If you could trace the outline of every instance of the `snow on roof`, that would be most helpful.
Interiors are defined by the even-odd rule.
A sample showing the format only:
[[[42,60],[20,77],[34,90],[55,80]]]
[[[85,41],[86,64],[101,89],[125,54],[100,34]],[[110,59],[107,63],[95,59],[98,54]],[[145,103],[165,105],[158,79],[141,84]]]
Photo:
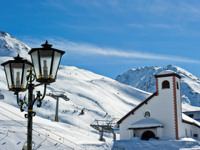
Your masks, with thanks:
[[[171,70],[165,70],[161,72],[154,76],[157,77],[155,78],[160,77],[173,76],[175,76],[179,78],[180,78],[182,77],[175,72]]]
[[[157,74],[158,75],[171,74],[175,74],[175,72],[171,70],[165,70]]]
[[[129,129],[143,128],[156,127],[163,127],[163,126],[158,120],[151,118],[146,118],[141,120],[140,120],[134,123],[129,125]]]
[[[200,126],[200,122],[199,122],[188,116],[183,113],[182,114],[182,119],[193,124],[198,126],[199,128]]]

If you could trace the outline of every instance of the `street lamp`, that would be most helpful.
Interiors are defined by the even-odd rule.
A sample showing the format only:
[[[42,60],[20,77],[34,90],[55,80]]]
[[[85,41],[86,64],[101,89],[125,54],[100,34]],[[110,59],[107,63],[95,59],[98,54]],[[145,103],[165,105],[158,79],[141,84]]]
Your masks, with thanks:
[[[53,48],[52,49],[52,45],[48,44],[47,40],[46,43],[41,45],[44,48],[32,48],[29,52],[29,53],[31,56],[33,64],[35,71],[36,77],[36,81],[42,83],[51,83],[55,81],[57,74],[58,67],[61,59],[61,56],[66,52]]]
[[[32,63],[26,60],[19,56],[19,53],[16,58],[15,56],[14,59],[15,60],[10,60],[1,64],[4,68],[6,75],[8,85],[8,89],[11,91],[18,92],[26,91],[27,87],[27,83],[26,76],[28,70],[32,67]]]
[[[46,86],[53,82],[55,82],[60,61],[62,56],[65,52],[57,49],[52,48],[52,45],[48,44],[47,40],[46,43],[41,45],[43,47],[41,48],[33,48],[29,51],[33,64],[30,62],[20,57],[19,55],[12,60],[7,61],[1,64],[4,68],[6,76],[8,87],[9,90],[14,92],[14,93],[17,97],[17,103],[20,107],[20,111],[24,111],[24,107],[27,106],[28,110],[27,109],[28,114],[25,114],[25,118],[28,118],[27,127],[27,133],[28,131],[27,140],[27,148],[28,150],[32,150],[32,118],[37,113],[33,111],[33,106],[36,101],[38,102],[37,107],[40,107],[42,103],[41,101],[44,99],[46,92]],[[33,91],[35,87],[40,85],[44,85],[44,89],[43,96],[38,90],[35,98],[33,95]],[[28,102],[26,102],[26,99],[19,99],[19,92],[23,92],[27,90],[28,88]],[[33,82],[35,80],[41,84],[34,85]]]

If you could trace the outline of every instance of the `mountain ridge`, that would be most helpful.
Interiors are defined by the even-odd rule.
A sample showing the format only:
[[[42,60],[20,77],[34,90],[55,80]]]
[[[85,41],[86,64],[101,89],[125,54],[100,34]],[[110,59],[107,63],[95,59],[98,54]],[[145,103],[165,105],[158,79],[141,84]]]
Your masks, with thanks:
[[[5,56],[16,57],[18,53],[22,57],[24,57],[29,59],[31,57],[28,54],[29,49],[30,51],[30,47],[25,44],[12,36],[9,34],[3,31],[0,31],[0,56]]]
[[[155,66],[147,67],[142,67],[134,69],[130,69],[124,73],[122,74],[117,76],[116,79],[118,82],[126,84],[137,88],[152,93],[156,91],[156,83],[155,78],[154,76],[165,70],[169,70],[173,71],[181,76],[181,87],[182,101],[183,103],[187,103],[194,106],[200,106],[200,78],[197,77],[193,75],[189,72],[177,66],[169,65],[162,67]]]

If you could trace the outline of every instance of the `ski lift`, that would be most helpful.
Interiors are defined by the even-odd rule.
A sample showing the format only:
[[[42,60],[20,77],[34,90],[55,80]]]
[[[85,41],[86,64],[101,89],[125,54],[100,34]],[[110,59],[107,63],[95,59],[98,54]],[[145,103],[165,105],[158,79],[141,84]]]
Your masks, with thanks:
[[[119,124],[116,124],[113,128],[114,133],[115,133],[119,134]]]
[[[0,99],[4,99],[4,95],[2,93],[0,89]]]
[[[36,145],[35,147],[35,143],[36,142],[32,141],[32,150],[37,150]],[[26,141],[22,149],[23,150],[28,150],[27,145],[27,141]]]

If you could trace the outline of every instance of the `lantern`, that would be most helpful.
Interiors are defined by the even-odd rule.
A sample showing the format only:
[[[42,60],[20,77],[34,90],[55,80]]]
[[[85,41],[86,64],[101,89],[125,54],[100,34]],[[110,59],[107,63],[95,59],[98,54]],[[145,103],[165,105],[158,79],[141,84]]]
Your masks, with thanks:
[[[47,43],[40,45],[43,47],[41,48],[32,48],[29,52],[30,55],[32,60],[34,69],[36,76],[36,81],[42,83],[46,83],[46,84],[50,83],[55,82],[57,74],[58,69],[62,55],[66,52],[53,48],[52,49],[52,45],[48,44],[48,41],[45,42]]]
[[[26,60],[19,56],[19,53],[17,57],[14,57],[14,60],[10,60],[3,63],[0,65],[4,66],[5,74],[6,72],[6,77],[8,85],[9,90],[16,92],[26,91],[27,87],[27,78],[26,80],[27,71],[32,67],[32,63]]]

